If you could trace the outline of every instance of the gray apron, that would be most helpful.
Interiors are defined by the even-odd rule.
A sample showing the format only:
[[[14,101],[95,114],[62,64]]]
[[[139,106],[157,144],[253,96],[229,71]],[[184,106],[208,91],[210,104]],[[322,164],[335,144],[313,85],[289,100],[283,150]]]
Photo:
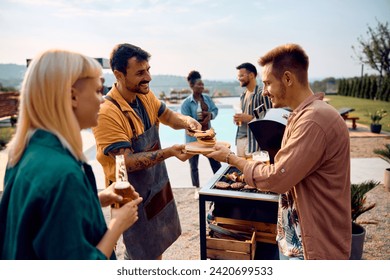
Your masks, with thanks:
[[[145,260],[155,259],[160,255],[177,240],[181,233],[181,229],[180,222],[174,198],[172,192],[165,163],[165,161],[146,169],[128,173],[129,181],[144,200],[139,206],[139,219],[135,224],[123,233],[123,239],[126,246],[127,254],[130,259]],[[135,140],[133,139],[132,146],[134,153],[152,151],[161,149],[158,132],[158,128],[154,125]]]
[[[153,166],[142,170],[128,173],[128,178],[130,182],[143,199],[139,206],[138,216],[139,218],[137,222],[123,233],[123,241],[126,247],[125,258],[137,260],[150,260],[155,259],[164,253],[164,251],[172,245],[181,234],[181,228],[178,213],[169,180],[165,162],[163,161]],[[153,125],[142,134],[132,138],[132,148],[134,153],[156,151],[161,149],[157,125]],[[132,119],[124,112],[129,121],[134,135],[136,135]],[[116,105],[120,109],[116,101],[111,98],[107,98]]]

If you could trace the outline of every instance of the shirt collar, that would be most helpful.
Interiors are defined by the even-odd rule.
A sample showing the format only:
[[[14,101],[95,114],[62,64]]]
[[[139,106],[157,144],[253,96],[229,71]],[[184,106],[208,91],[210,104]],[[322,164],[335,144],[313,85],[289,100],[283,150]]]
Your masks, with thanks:
[[[117,101],[121,108],[121,111],[132,111],[132,109],[130,105],[127,102],[122,96],[119,91],[115,82],[112,88],[108,94],[110,96],[116,101]]]
[[[301,111],[312,103],[317,100],[323,100],[325,94],[323,93],[316,93],[306,98],[294,111],[290,113],[288,120],[288,123]]]
[[[51,132],[43,129],[38,128],[40,129],[35,129],[31,131],[31,135],[30,142],[39,145],[49,147],[63,153],[65,153],[69,155],[76,161],[81,165],[82,161],[77,160],[75,157],[69,150],[64,143],[60,140],[58,136]]]
[[[194,94],[191,94],[190,97],[190,101],[193,102],[197,103],[197,102],[194,98]],[[202,96],[203,98],[203,93]]]

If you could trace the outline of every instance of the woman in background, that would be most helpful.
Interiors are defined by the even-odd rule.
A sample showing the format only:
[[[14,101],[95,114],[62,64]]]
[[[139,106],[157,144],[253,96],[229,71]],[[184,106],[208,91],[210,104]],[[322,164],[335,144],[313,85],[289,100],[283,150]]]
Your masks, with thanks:
[[[120,208],[111,210],[111,219],[107,227],[101,208],[123,199],[113,192],[114,185],[97,194],[95,178],[91,168],[87,163],[82,148],[81,130],[97,125],[97,115],[103,99],[100,93],[102,69],[96,60],[76,53],[59,50],[49,50],[37,56],[28,67],[21,90],[21,102],[19,110],[19,119],[16,133],[10,145],[9,159],[4,180],[5,189],[0,205],[0,255],[2,259],[116,259],[113,249],[122,232],[138,220],[138,205],[142,199],[139,197]]]
[[[216,118],[218,113],[218,109],[213,101],[209,95],[203,94],[204,89],[204,85],[199,72],[197,71],[191,71],[188,75],[187,80],[191,89],[192,89],[193,93],[184,100],[181,106],[181,114],[189,116],[197,120],[202,126],[203,131],[207,130],[211,128],[211,120]],[[199,196],[198,191],[199,186],[200,188],[198,167],[199,159],[199,155],[195,155],[189,160],[191,171],[191,175],[192,185],[197,188],[194,195],[195,199],[198,199]],[[208,158],[212,169],[215,174],[221,166],[220,162],[217,161],[211,158]],[[186,143],[195,142],[197,139],[186,134]]]

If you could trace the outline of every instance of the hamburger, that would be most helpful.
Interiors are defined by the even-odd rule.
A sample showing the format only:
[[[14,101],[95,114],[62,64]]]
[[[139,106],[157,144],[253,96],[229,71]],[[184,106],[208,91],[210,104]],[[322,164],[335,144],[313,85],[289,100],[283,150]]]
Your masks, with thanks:
[[[215,136],[216,134],[213,128],[211,128],[205,131],[195,131],[194,136],[195,137],[196,137],[198,142],[201,144],[208,146],[213,146],[216,144],[216,140]]]

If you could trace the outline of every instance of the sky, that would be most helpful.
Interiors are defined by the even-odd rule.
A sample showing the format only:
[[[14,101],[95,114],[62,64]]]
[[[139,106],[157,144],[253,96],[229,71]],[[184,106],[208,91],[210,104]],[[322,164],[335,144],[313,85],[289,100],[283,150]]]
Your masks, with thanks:
[[[47,49],[58,48],[79,52],[90,56],[108,58],[113,47],[120,43],[130,43],[138,46],[151,53],[150,70],[152,75],[163,74],[185,76],[192,70],[198,70],[206,80],[235,80],[237,75],[236,66],[244,62],[252,62],[261,74],[261,69],[257,62],[259,57],[276,46],[288,43],[297,43],[305,49],[310,59],[309,78],[346,77],[361,76],[362,66],[354,54],[352,46],[358,47],[358,37],[367,38],[368,26],[376,27],[378,22],[390,22],[390,0],[245,0],[238,1],[230,0],[110,0],[0,0],[0,63],[25,64],[25,60]],[[366,66],[363,73],[375,73]]]

